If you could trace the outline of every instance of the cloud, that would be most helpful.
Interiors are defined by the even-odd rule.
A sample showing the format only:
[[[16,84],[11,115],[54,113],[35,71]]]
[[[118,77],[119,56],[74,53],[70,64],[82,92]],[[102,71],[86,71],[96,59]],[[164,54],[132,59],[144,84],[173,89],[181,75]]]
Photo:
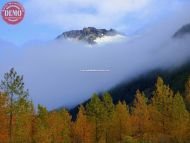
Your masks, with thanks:
[[[27,2],[26,1],[25,6],[27,10],[28,17],[29,17],[36,23],[46,24],[55,27],[59,27],[60,29],[64,29],[83,28],[84,26],[109,27],[119,27],[121,23],[120,23],[126,15],[135,12],[139,11],[137,12],[143,13],[143,12],[148,5],[149,5],[151,0],[103,0],[99,1],[95,0],[58,0],[54,1],[48,0],[50,1],[44,0],[31,0]]]
[[[178,9],[182,9],[190,4],[190,2],[183,0],[159,0],[161,1],[153,0],[103,0],[99,1],[95,0],[54,0],[56,1],[48,0],[50,1],[44,0],[31,0],[24,3],[27,13],[27,19],[32,23],[39,25],[45,25],[57,30],[63,31],[76,29],[80,29],[84,27],[93,26],[99,28],[114,28],[122,32],[132,34],[140,30],[144,30],[144,29],[153,25],[159,22],[163,19],[170,17],[172,13],[177,11]]]
[[[181,10],[182,11],[177,11],[169,20],[163,21],[139,37],[134,38],[129,41],[101,46],[97,46],[90,48],[81,43],[73,43],[66,41],[50,41],[46,43],[37,42],[31,42],[27,43],[21,47],[16,47],[12,44],[0,41],[1,46],[0,51],[0,73],[1,79],[4,72],[6,72],[13,66],[19,73],[24,75],[26,86],[30,90],[30,95],[36,106],[39,103],[44,105],[51,109],[63,106],[70,107],[87,99],[95,92],[105,91],[109,89],[124,80],[128,81],[148,71],[160,68],[163,69],[169,69],[181,65],[190,59],[190,47],[189,49],[190,42],[189,37],[177,40],[171,39],[171,36],[183,25],[190,22],[190,18],[187,14],[189,11],[188,7]],[[86,69],[111,70],[108,72],[82,72],[79,70],[84,70]]]
[[[143,36],[132,40],[129,42],[124,42],[90,48],[81,43],[71,43],[67,41],[53,41],[46,43],[35,44],[29,43],[23,47],[17,48],[14,47],[1,49],[1,56],[4,55],[0,63],[1,67],[0,72],[1,76],[13,66],[19,73],[24,75],[26,86],[29,89],[31,97],[35,104],[35,105],[39,103],[48,107],[48,109],[53,109],[62,106],[70,107],[87,99],[95,92],[105,91],[124,80],[128,81],[138,76],[151,70],[160,68],[163,69],[173,68],[182,64],[190,58],[189,37],[187,37],[181,40],[175,40],[171,39],[171,36],[179,25],[177,24],[174,26],[164,25],[157,27]],[[110,70],[109,72],[82,72],[79,70],[87,70],[85,69]],[[163,27],[165,28],[164,32],[160,32]]]

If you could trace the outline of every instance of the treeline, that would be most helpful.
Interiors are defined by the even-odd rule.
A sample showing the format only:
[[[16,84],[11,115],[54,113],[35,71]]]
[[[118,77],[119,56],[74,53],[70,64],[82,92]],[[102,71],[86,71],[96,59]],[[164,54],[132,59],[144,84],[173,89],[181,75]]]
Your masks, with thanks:
[[[190,78],[185,85],[186,89],[183,93],[174,93],[170,87],[164,83],[164,81],[159,77],[155,85],[155,89],[151,99],[147,99],[145,94],[137,89],[134,102],[130,106],[123,102],[119,102],[115,105],[113,104],[112,99],[109,93],[105,93],[100,99],[95,93],[92,97],[89,103],[85,107],[81,105],[75,121],[72,121],[72,118],[69,112],[65,109],[57,111],[48,112],[46,108],[40,105],[38,107],[37,113],[35,110],[32,103],[28,98],[28,92],[24,87],[23,77],[18,75],[14,69],[11,69],[10,72],[6,73],[0,85],[1,92],[0,95],[0,143],[189,143],[190,139]]]

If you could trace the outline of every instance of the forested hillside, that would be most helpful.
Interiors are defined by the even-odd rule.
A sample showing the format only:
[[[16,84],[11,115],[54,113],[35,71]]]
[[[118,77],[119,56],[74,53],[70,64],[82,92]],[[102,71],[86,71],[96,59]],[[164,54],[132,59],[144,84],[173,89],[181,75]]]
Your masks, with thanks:
[[[137,89],[133,102],[129,105],[124,101],[121,100],[114,104],[111,96],[109,93],[104,93],[100,99],[98,95],[94,94],[89,102],[84,106],[80,105],[76,120],[73,120],[68,110],[64,109],[57,111],[48,112],[46,108],[40,105],[36,111],[32,102],[28,98],[28,91],[24,88],[23,76],[19,76],[15,70],[11,68],[10,72],[6,73],[1,83],[0,106],[0,142],[3,143],[94,143],[163,143],[187,143],[190,139],[190,77],[184,86],[185,88],[183,92],[176,92],[171,89],[169,85],[165,84],[162,78],[158,77],[154,87],[153,96],[148,99],[144,92]]]
[[[149,72],[145,74],[143,74],[134,79],[129,82],[124,80],[119,84],[115,86],[108,91],[106,91],[110,93],[113,100],[113,103],[116,104],[120,101],[124,101],[129,105],[131,105],[132,104],[135,97],[135,92],[136,94],[137,89],[144,92],[147,98],[151,98],[153,96],[153,92],[155,88],[155,86],[154,86],[158,76],[162,77],[164,80],[166,84],[170,85],[171,89],[175,92],[180,92],[182,93],[182,95],[185,90],[185,84],[188,80],[190,73],[190,62],[187,62],[187,63],[177,68],[172,68],[169,70],[160,70],[160,69]],[[71,113],[74,119],[76,118],[76,114],[78,113],[78,109],[80,105],[78,105],[70,110]],[[81,104],[85,106],[90,100],[90,99],[85,102]],[[100,99],[103,94],[104,93],[97,93],[100,97]]]

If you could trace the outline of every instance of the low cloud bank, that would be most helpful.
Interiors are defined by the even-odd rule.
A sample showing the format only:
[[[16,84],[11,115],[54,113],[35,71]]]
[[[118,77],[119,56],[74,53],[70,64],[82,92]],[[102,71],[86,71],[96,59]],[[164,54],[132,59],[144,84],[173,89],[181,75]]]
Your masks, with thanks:
[[[119,43],[103,45],[98,45],[91,48],[82,43],[74,43],[67,41],[52,41],[45,43],[28,43],[21,47],[16,47],[9,43],[0,40],[1,45],[0,52],[0,75],[2,79],[4,73],[8,71],[13,66],[19,73],[24,75],[26,87],[29,88],[31,99],[34,101],[35,105],[42,104],[48,107],[48,109],[53,109],[62,106],[71,107],[87,99],[95,92],[105,91],[109,89],[124,80],[130,80],[145,72],[158,68],[165,69],[173,68],[182,64],[190,59],[190,41],[188,36],[181,39],[171,39],[172,35],[184,24],[188,23],[189,18],[183,18],[183,21],[177,22],[180,19],[171,20],[155,27],[151,30],[138,37],[125,41]],[[84,70],[101,70],[94,72],[84,72]]]

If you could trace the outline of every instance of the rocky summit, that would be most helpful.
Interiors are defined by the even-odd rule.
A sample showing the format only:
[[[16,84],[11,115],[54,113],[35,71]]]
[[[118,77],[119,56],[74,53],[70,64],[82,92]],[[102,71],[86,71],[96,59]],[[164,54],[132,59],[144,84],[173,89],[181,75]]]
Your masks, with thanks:
[[[73,39],[86,42],[89,44],[96,44],[96,39],[98,38],[102,38],[106,36],[110,36],[110,37],[118,35],[120,35],[116,30],[112,29],[108,30],[104,29],[97,29],[93,27],[87,27],[89,28],[84,28],[81,30],[73,30],[65,32],[58,36],[56,39]]]

